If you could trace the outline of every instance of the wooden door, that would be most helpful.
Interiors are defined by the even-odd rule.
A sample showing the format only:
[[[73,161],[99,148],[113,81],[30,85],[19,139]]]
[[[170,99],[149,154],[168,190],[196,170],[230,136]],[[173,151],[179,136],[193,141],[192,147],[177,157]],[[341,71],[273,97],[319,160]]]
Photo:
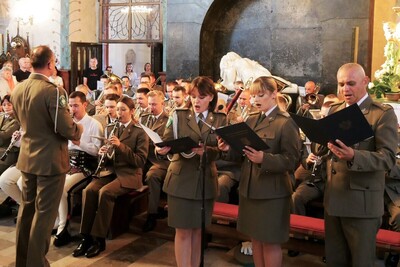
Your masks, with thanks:
[[[98,61],[98,67],[102,69],[103,63],[103,45],[96,43],[89,43],[71,42],[71,85],[70,90],[71,92],[75,90],[76,86],[83,83],[83,71],[89,67],[89,60],[94,57],[96,57]]]

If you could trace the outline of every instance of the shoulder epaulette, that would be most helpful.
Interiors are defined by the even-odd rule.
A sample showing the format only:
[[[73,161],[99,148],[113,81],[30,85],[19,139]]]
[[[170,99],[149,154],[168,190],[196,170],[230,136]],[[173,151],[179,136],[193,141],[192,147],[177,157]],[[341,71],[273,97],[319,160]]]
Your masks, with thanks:
[[[393,109],[393,107],[389,104],[377,102],[373,101],[372,104],[373,105],[381,109],[382,110],[386,111],[387,110]]]

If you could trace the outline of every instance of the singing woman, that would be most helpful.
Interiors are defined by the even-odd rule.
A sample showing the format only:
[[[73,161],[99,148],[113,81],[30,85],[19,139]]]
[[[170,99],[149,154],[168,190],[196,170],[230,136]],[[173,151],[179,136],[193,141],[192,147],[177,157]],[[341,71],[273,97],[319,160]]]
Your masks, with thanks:
[[[88,186],[84,189],[82,197],[83,201],[81,227],[80,231],[83,236],[82,240],[78,247],[73,251],[73,256],[76,257],[85,255],[88,258],[94,257],[106,249],[105,239],[111,220],[116,197],[142,187],[142,172],[148,153],[148,137],[142,129],[136,126],[132,116],[134,112],[134,103],[132,99],[125,96],[117,103],[117,112],[119,119],[119,125],[109,125],[105,130],[108,143],[100,148],[99,155],[106,154],[108,159],[97,175]]]
[[[260,113],[251,113],[246,122],[269,147],[266,151],[258,151],[247,145],[241,154],[228,149],[229,145],[220,140],[218,146],[223,151],[230,151],[225,155],[228,160],[239,160],[243,159],[242,155],[245,155],[242,165],[239,186],[239,207],[238,230],[251,238],[255,266],[282,266],[282,257],[281,244],[287,241],[289,237],[290,203],[292,188],[289,173],[293,171],[297,166],[300,148],[299,130],[287,112],[280,110],[277,105],[277,85],[273,78],[267,77],[259,77],[253,83],[250,89],[250,93],[254,98],[254,103]]]
[[[175,255],[178,267],[199,266],[201,251],[201,233],[202,179],[199,166],[202,155],[205,151],[207,156],[203,160],[205,167],[205,225],[210,225],[213,205],[217,192],[217,172],[215,161],[219,156],[216,135],[202,120],[214,127],[226,125],[226,115],[221,113],[214,113],[217,101],[217,94],[212,80],[206,77],[197,77],[192,81],[189,92],[192,105],[191,109],[176,109],[166,127],[163,140],[169,140],[187,136],[202,144],[199,148],[194,148],[186,154],[173,154],[171,160],[164,184],[163,189],[168,195],[168,225],[176,229],[175,240]],[[171,147],[157,148],[157,154],[166,155]]]

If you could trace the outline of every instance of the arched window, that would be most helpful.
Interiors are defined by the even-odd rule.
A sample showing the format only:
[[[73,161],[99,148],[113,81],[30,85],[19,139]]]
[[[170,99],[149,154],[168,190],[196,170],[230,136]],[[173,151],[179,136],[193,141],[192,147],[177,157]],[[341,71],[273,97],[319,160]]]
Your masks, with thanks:
[[[100,36],[100,42],[111,42],[148,43],[162,42],[162,22],[160,8],[160,0],[102,0],[100,6],[100,19],[101,23]]]

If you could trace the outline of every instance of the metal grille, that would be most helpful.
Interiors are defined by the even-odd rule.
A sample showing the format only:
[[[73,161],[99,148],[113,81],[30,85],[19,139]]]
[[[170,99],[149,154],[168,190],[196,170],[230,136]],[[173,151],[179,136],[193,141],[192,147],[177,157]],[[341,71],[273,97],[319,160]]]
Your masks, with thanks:
[[[162,24],[160,8],[160,0],[107,0],[103,0],[100,6],[101,10],[101,20],[100,41],[105,42],[128,42],[147,43],[162,42]]]

